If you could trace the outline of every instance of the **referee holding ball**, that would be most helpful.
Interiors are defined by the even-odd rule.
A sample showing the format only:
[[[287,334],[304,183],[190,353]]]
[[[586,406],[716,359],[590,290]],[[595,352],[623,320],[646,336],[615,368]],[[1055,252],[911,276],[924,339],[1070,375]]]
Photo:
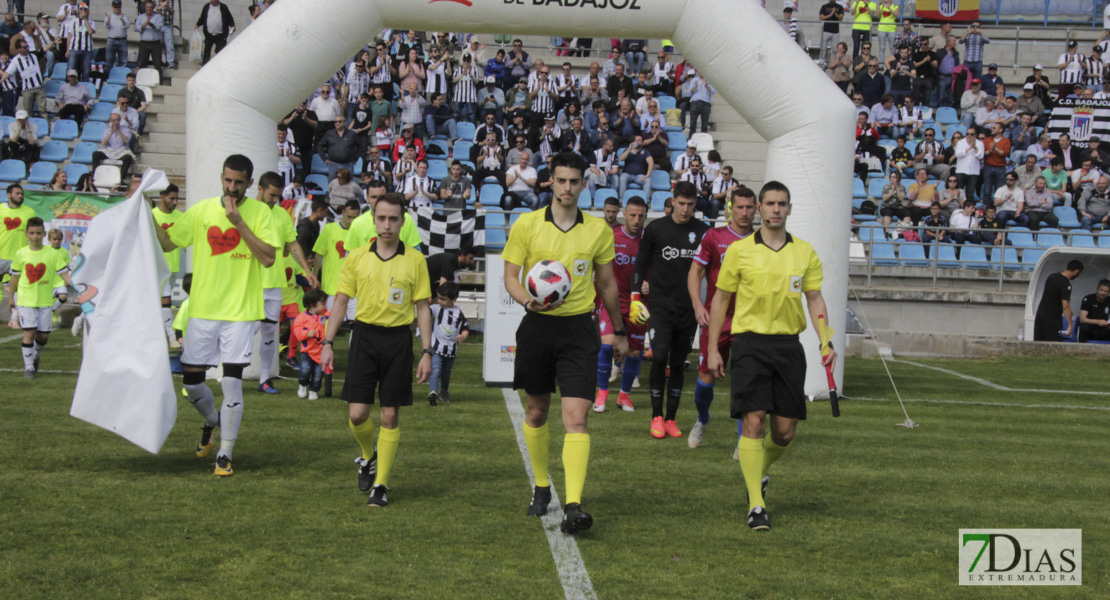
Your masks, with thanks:
[[[514,389],[525,389],[527,405],[523,431],[537,485],[527,515],[545,516],[551,495],[548,473],[548,449],[550,438],[547,421],[551,397],[558,383],[562,397],[562,417],[566,432],[563,450],[566,504],[561,530],[570,535],[591,527],[593,518],[580,507],[591,445],[586,422],[596,389],[596,361],[601,342],[591,314],[595,304],[594,275],[607,312],[613,315],[621,315],[612,263],[615,257],[613,232],[604,220],[584,214],[577,206],[577,199],[586,185],[584,176],[587,166],[583,158],[572,151],[556,155],[551,163],[553,199],[551,206],[522,215],[512,229],[503,253],[505,286],[510,296],[528,310],[516,333],[517,346],[514,369]],[[572,288],[565,301],[541,305],[532,300],[519,280],[537,262],[554,259],[563,264],[571,275]],[[626,331],[615,329],[614,354],[618,361],[627,349]]]
[[[770,181],[761,188],[758,204],[762,225],[754,234],[732,244],[724,255],[711,308],[708,335],[708,368],[719,378],[725,377],[727,370],[717,347],[730,301],[736,299],[731,331],[733,335],[731,366],[731,417],[743,420],[738,455],[749,497],[748,526],[754,530],[770,530],[770,523],[763,496],[770,478],[766,476],[769,466],[782,455],[793,438],[797,422],[806,418],[804,386],[806,371],[805,355],[797,335],[806,329],[802,300],[804,294],[814,328],[819,329],[818,316],[828,314],[820,289],[823,277],[821,262],[810,244],[786,232],[786,221],[791,211],[790,192],[781,182]],[[834,363],[837,354],[831,350],[821,363],[828,366]],[[769,435],[764,436],[766,417],[771,414]]]

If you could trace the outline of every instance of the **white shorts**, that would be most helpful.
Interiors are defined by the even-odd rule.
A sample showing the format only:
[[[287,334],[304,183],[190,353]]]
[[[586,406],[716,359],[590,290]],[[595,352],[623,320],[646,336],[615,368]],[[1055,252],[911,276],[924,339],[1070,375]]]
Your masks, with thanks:
[[[265,319],[276,323],[279,322],[282,304],[282,288],[266,288],[263,290],[264,302],[264,309]]]
[[[188,321],[183,344],[181,363],[186,365],[195,366],[213,367],[219,364],[246,365],[250,363],[253,352],[254,337],[259,327],[259,321],[216,321],[191,317]]]
[[[354,322],[357,310],[357,298],[351,298],[348,302],[345,320]],[[332,310],[335,299],[335,296],[328,296],[326,305],[329,312]]]
[[[161,296],[163,298],[168,298],[172,297],[173,290],[175,286],[177,275],[176,273],[170,273],[169,277],[168,277],[163,286]]]
[[[25,330],[36,330],[42,332],[49,332],[53,330],[52,317],[52,307],[30,307],[16,306],[20,327]]]

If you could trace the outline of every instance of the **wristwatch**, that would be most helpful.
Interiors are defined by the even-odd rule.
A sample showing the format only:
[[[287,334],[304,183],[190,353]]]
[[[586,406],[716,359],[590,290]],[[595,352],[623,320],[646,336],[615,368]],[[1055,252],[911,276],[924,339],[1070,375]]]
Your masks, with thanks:
[[[423,349],[422,350],[422,354],[430,355],[434,355],[434,351],[430,348],[425,348]]]
[[[323,345],[333,345],[333,341],[329,340],[325,340],[320,343]]]
[[[625,337],[627,334],[626,330],[622,329],[614,329],[613,331],[613,335]]]

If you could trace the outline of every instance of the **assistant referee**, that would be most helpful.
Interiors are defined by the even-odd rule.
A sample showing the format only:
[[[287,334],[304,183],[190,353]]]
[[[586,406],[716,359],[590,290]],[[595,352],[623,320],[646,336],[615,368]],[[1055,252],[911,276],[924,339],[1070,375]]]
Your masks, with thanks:
[[[733,337],[731,355],[731,417],[742,420],[742,431],[738,446],[738,454],[749,497],[748,526],[755,530],[770,530],[763,494],[769,479],[766,475],[769,466],[782,455],[793,438],[797,422],[806,418],[804,386],[806,375],[805,355],[797,335],[807,328],[801,299],[804,294],[815,329],[819,327],[817,316],[828,314],[820,289],[823,277],[821,262],[810,244],[786,232],[786,220],[791,211],[790,192],[781,182],[770,181],[759,192],[759,211],[763,225],[754,234],[732,244],[724,255],[711,308],[708,335],[708,367],[720,379],[727,374],[718,346],[730,300],[736,298],[731,330]],[[833,365],[836,355],[831,350],[821,364]],[[766,414],[771,414],[770,434],[764,437]]]
[[[591,316],[595,303],[594,277],[608,313],[619,316],[618,288],[613,274],[614,240],[612,229],[601,219],[583,213],[577,206],[577,199],[585,186],[586,161],[577,153],[567,152],[556,155],[551,163],[553,199],[551,206],[521,216],[513,227],[504,250],[504,284],[510,295],[528,311],[517,330],[513,388],[525,390],[527,405],[523,431],[536,481],[532,502],[526,514],[537,517],[546,514],[551,495],[548,468],[549,433],[547,421],[551,397],[558,383],[562,397],[562,418],[566,431],[562,456],[565,474],[566,505],[560,530],[570,535],[592,527],[592,517],[581,508],[581,496],[585,481],[590,447],[587,419],[596,389],[596,360],[600,345],[599,331]],[[520,282],[520,275],[539,261],[556,259],[566,267],[572,278],[571,292],[563,302],[539,305],[531,299]],[[615,330],[614,354],[618,360],[627,350],[626,332]]]
[[[403,195],[387,192],[378,203],[374,215],[377,237],[371,243],[350,252],[341,267],[332,315],[345,315],[349,299],[358,299],[342,398],[349,403],[349,426],[362,450],[359,473],[359,488],[365,492],[373,484],[368,500],[368,506],[387,507],[388,478],[399,444],[399,407],[412,405],[412,339],[409,327],[414,319],[414,303],[423,352],[416,371],[417,383],[423,383],[431,371],[431,315],[429,307],[430,288],[426,263],[422,254],[407,246],[398,239],[403,223]],[[333,341],[342,322],[341,318],[330,319],[320,362],[328,372],[334,368]],[[377,391],[380,395],[380,429],[376,453],[370,411]]]

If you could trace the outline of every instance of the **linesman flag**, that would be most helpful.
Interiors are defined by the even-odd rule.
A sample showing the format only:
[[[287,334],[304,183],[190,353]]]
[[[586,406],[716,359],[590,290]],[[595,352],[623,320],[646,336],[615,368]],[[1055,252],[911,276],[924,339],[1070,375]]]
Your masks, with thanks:
[[[163,171],[147,170],[137,191],[125,201],[95,216],[91,221],[71,278],[85,319],[82,363],[71,409],[72,416],[113,432],[152,453],[158,452],[172,429],[177,415],[176,397],[170,371],[167,341],[161,315],[160,290],[170,274],[155,233],[150,206],[142,193],[165,189],[169,183]]]
[[[964,22],[979,20],[980,0],[917,0],[916,16],[921,19]]]

